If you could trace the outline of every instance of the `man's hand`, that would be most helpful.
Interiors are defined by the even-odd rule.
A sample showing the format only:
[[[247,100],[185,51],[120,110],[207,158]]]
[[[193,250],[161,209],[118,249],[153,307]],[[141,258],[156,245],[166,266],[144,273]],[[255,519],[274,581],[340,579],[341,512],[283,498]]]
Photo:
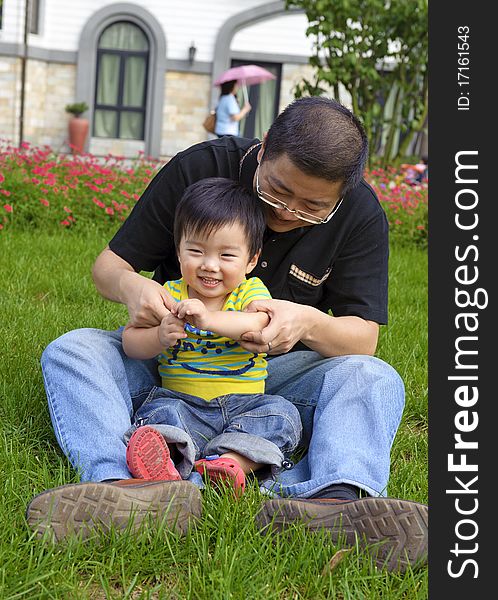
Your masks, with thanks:
[[[143,281],[135,280],[133,287],[128,289],[127,298],[127,304],[130,320],[130,324],[136,327],[150,327],[159,325],[166,316],[170,314],[170,309],[176,304],[174,300],[164,287],[158,283],[137,274],[132,274],[139,277]]]
[[[307,327],[305,313],[307,307],[287,301],[271,299],[273,300],[264,300],[254,301],[247,307],[246,312],[266,312],[270,318],[269,325],[259,332],[248,332],[242,335],[240,343],[246,349],[255,353],[280,354],[287,353],[303,337]]]
[[[356,316],[331,316],[311,306],[297,304],[287,301],[271,299],[251,302],[247,310],[252,311],[265,311],[270,318],[268,326],[259,332],[249,332],[243,335],[241,342],[245,349],[254,352],[264,352],[268,354],[282,354],[287,352],[299,341],[325,357],[329,357],[353,354],[374,355],[378,339],[379,325],[375,322],[366,320]]]
[[[186,299],[174,305],[171,309],[172,314],[173,314],[180,319],[183,319],[195,327],[201,329],[207,329],[209,316],[209,311],[201,300],[197,299]]]
[[[162,320],[158,330],[158,336],[161,347],[166,348],[174,346],[179,339],[187,338],[187,335],[184,330],[184,322],[169,312]]]
[[[127,305],[130,319],[129,324],[138,328],[158,326],[175,302],[165,288],[158,283],[136,272],[130,264],[106,247],[97,258],[92,269],[92,275],[98,292],[104,297],[112,301]]]

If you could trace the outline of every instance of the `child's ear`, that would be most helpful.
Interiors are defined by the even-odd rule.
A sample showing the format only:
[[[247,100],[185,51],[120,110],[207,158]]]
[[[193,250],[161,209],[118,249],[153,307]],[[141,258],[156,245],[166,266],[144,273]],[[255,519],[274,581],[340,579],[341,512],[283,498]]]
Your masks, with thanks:
[[[248,274],[254,269],[257,264],[261,251],[258,251],[252,258],[248,263],[246,269],[246,274]]]

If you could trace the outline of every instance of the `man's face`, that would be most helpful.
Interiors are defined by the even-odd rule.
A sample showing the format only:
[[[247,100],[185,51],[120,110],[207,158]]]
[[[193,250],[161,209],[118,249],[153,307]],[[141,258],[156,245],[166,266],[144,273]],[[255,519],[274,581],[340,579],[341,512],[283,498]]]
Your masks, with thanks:
[[[289,209],[298,210],[321,219],[325,218],[329,215],[340,200],[341,182],[333,182],[304,173],[292,163],[285,153],[269,161],[262,158],[259,169],[259,190],[262,197],[271,202],[276,200],[286,204]],[[314,225],[312,223],[302,220],[295,214],[290,212],[284,208],[277,208],[265,203],[266,220],[269,228],[277,232],[285,232],[300,227]],[[254,180],[254,190],[256,194],[256,174]],[[258,159],[264,154],[261,150]]]

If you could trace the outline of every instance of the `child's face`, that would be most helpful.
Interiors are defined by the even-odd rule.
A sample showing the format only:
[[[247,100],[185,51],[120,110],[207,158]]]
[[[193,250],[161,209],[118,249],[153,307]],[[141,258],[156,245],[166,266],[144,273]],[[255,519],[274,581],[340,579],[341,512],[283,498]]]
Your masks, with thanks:
[[[203,234],[193,235],[189,233],[183,236],[180,242],[178,254],[182,276],[189,287],[189,295],[200,299],[223,298],[233,291],[238,285],[244,281],[245,277],[256,266],[259,253],[250,258],[245,231],[238,222],[228,226],[224,226],[213,232],[207,237]]]

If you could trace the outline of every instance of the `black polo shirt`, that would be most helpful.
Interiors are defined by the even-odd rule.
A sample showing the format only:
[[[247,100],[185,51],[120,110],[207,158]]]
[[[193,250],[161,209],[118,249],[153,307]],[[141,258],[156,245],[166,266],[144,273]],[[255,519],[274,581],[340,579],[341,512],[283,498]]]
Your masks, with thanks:
[[[354,315],[382,324],[387,323],[388,229],[387,219],[372,188],[364,180],[348,194],[329,223],[307,226],[282,233],[266,230],[263,249],[257,266],[251,274],[260,277],[268,287],[273,297],[313,306],[325,312],[331,311],[334,316]],[[252,191],[260,140],[234,137],[224,137],[219,139],[200,143],[176,155],[159,171],[136,204],[129,216],[109,244],[111,250],[126,261],[137,271],[154,271],[154,279],[162,283],[181,276],[173,241],[173,226],[175,207],[185,188],[200,179],[216,176],[238,180]]]

